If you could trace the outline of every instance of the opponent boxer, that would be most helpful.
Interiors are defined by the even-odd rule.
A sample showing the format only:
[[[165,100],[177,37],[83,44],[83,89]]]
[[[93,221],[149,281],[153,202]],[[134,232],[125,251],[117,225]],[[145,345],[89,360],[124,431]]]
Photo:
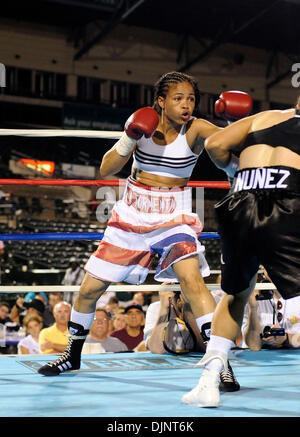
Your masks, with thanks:
[[[182,401],[187,404],[202,407],[218,407],[220,400],[218,385],[219,371],[226,367],[228,352],[240,331],[245,305],[256,284],[256,276],[260,264],[264,265],[272,281],[285,300],[300,295],[300,231],[299,227],[300,217],[300,96],[296,108],[281,111],[279,110],[265,111],[236,122],[211,136],[205,143],[206,149],[216,166],[226,171],[229,176],[234,178],[230,193],[215,206],[216,210],[221,238],[223,259],[222,272],[222,289],[227,293],[217,306],[213,319],[211,335],[205,354],[199,365],[205,367],[197,386],[182,397]],[[234,152],[240,152],[239,170],[236,172]]]
[[[191,211],[191,192],[187,184],[197,160],[204,148],[204,139],[221,129],[210,122],[192,117],[195,108],[199,102],[199,92],[195,79],[183,73],[171,72],[162,76],[155,86],[154,106],[139,109],[127,120],[123,134],[113,147],[104,155],[100,169],[101,176],[106,177],[118,173],[133,155],[132,174],[128,179],[122,200],[118,201],[114,207],[103,238],[96,251],[91,256],[85,266],[86,274],[74,304],[69,325],[70,336],[68,346],[64,354],[59,359],[40,368],[39,373],[49,376],[58,374],[64,371],[79,369],[81,350],[85,339],[94,318],[96,301],[112,282],[126,282],[139,285],[145,281],[154,256],[157,252],[161,257],[155,276],[158,281],[179,282],[186,299],[190,304],[198,326],[205,340],[208,340],[210,325],[215,307],[215,302],[204,283],[203,276],[209,275],[209,268],[203,254],[204,248],[199,242],[197,237],[202,228],[199,217]],[[248,115],[252,104],[245,107],[244,101],[250,102],[247,93],[228,92],[222,96],[226,107],[224,113],[231,117],[237,117],[236,107],[240,104],[242,113],[237,114],[239,118]]]

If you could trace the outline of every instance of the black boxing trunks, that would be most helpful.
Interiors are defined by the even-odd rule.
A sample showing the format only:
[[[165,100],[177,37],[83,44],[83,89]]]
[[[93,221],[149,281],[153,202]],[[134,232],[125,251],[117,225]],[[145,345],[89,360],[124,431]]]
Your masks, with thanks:
[[[236,294],[248,288],[252,278],[257,272],[261,264],[265,267],[272,281],[282,296],[287,299],[300,295],[300,170],[283,166],[259,168],[250,168],[239,171],[236,174],[229,194],[214,206],[218,222],[222,248],[222,289],[229,294]]]

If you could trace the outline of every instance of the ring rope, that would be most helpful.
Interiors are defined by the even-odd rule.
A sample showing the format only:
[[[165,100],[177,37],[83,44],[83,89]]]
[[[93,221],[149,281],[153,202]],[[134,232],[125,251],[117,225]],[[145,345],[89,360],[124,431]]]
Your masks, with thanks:
[[[63,179],[0,179],[0,185],[30,185],[34,186],[38,185],[49,186],[110,186],[121,186],[126,185],[126,180],[121,179],[119,180],[86,180],[82,179],[78,180],[70,179],[71,180]],[[225,189],[229,189],[230,185],[229,182],[215,181],[190,181],[187,186],[192,187],[214,188]]]
[[[43,292],[79,292],[81,286],[72,286],[54,285],[24,286],[22,285],[8,286],[2,285],[4,286],[0,286],[0,293],[12,293]],[[180,284],[160,285],[147,284],[145,285],[110,285],[106,291],[115,292],[146,292],[153,291],[151,292],[168,291],[181,291]],[[261,290],[268,290],[276,288],[274,284],[270,283],[257,283],[254,289]],[[209,290],[220,290],[221,288],[220,284],[205,284]]]
[[[104,233],[97,233],[89,232],[87,233],[38,233],[16,234],[0,234],[0,240],[5,241],[9,241],[11,240],[18,241],[27,240],[25,241],[34,240],[102,240]],[[218,233],[210,232],[202,232],[198,239],[219,239],[220,237]]]
[[[0,129],[0,136],[13,136],[36,137],[36,138],[43,137],[71,137],[92,138],[115,139],[119,139],[123,132],[121,131],[108,131],[86,130],[72,130],[64,129],[66,130],[58,129]]]

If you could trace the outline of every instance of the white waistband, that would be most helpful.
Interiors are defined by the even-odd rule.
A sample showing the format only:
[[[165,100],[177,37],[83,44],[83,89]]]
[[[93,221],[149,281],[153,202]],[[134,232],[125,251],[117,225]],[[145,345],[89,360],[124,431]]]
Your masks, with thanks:
[[[191,188],[187,187],[170,189],[165,188],[151,187],[136,183],[129,180],[127,182],[122,201],[129,207],[141,213],[151,214],[168,215],[183,213],[187,213],[192,211],[192,203]]]

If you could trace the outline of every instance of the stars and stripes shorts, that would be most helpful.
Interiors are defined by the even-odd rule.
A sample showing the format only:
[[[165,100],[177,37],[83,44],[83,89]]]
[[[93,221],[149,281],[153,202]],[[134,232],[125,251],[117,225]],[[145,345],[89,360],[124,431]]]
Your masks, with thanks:
[[[187,187],[173,189],[148,187],[135,181],[130,177],[127,182],[123,197],[114,206],[103,237],[96,250],[90,257],[85,266],[85,271],[93,277],[108,282],[126,282],[132,284],[140,284],[144,282],[152,265],[153,258],[157,254],[161,257],[155,273],[154,279],[161,282],[178,282],[172,267],[178,261],[198,253],[200,271],[203,277],[209,276],[210,271],[204,255],[205,247],[197,240],[203,227],[197,214],[192,213],[192,204],[191,189]]]

